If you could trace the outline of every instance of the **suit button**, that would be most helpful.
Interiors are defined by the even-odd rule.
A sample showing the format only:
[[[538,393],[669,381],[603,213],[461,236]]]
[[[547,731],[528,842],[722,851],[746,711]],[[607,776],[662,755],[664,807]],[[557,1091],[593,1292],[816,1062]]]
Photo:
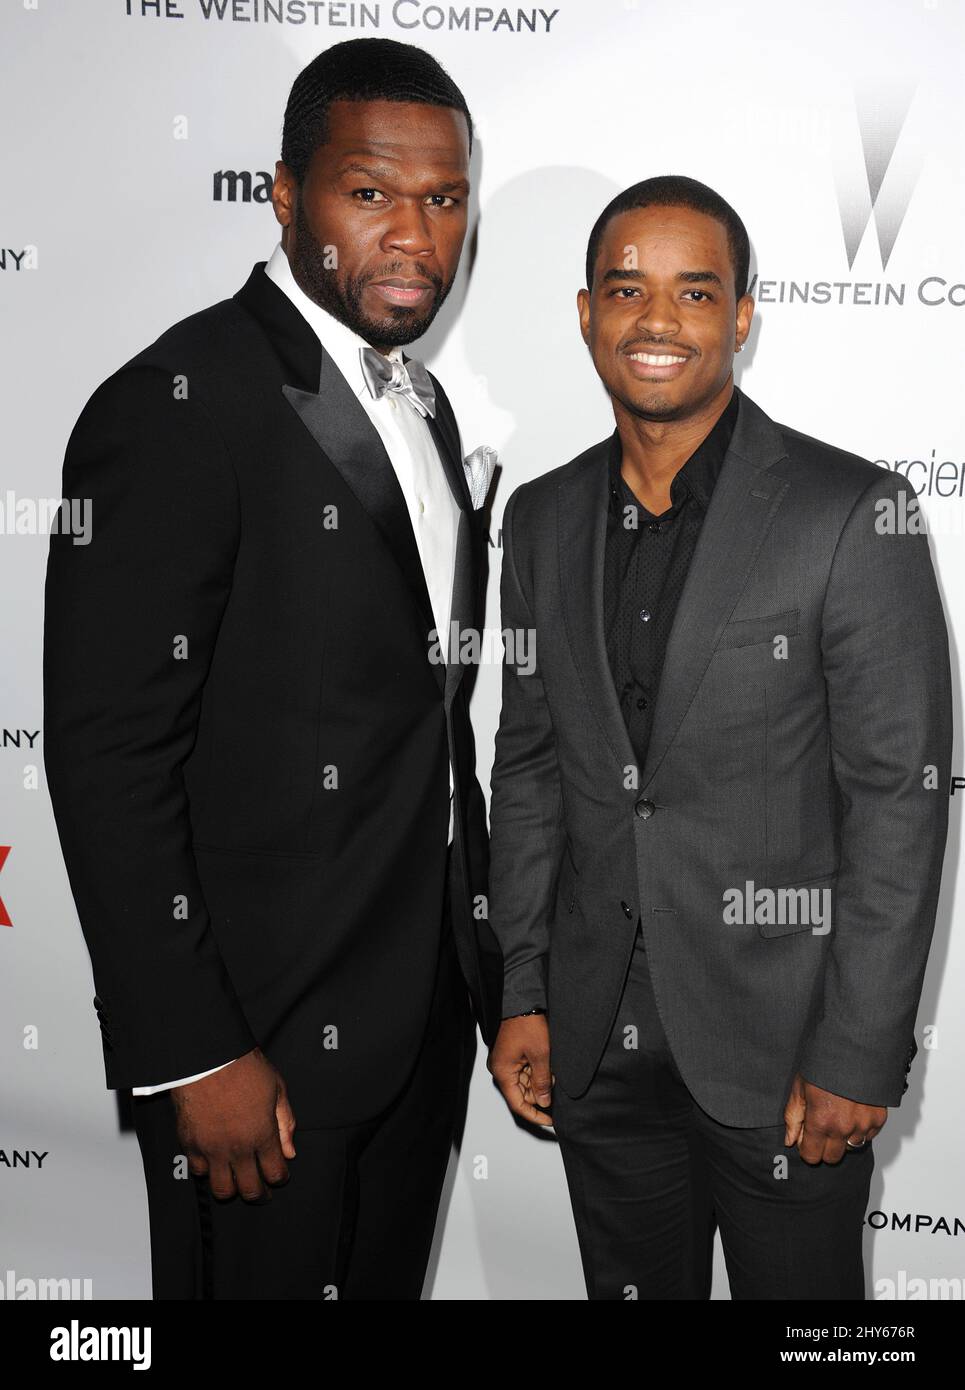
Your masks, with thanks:
[[[654,814],[656,807],[654,803],[647,799],[641,798],[635,804],[635,812],[637,816],[643,819],[649,819]]]
[[[625,901],[621,901],[621,907],[625,916],[629,919],[632,918],[632,912],[630,907]]]

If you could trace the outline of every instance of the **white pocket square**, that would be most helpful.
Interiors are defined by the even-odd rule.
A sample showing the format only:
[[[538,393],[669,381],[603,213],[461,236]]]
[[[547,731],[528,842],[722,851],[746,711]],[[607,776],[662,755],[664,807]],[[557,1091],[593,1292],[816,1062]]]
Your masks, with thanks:
[[[498,461],[497,451],[489,445],[482,445],[473,450],[463,461],[472,502],[473,509],[477,510],[482,506],[488,493],[494,467]]]

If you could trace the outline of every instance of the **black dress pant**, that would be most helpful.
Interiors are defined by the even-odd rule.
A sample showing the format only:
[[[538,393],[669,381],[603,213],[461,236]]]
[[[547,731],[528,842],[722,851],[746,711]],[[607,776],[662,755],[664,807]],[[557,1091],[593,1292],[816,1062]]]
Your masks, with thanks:
[[[340,1128],[295,1130],[296,1158],[288,1160],[290,1179],[263,1204],[212,1198],[207,1178],[175,1177],[175,1157],[180,1153],[170,1092],[134,1098],[134,1121],[145,1170],[149,1207],[154,1299],[293,1299],[418,1300],[422,1292],[451,1145],[461,1134],[475,1049],[475,1033],[468,993],[458,965],[449,916],[446,910],[431,1012],[419,1056],[404,1088],[383,1113],[363,1123]]]
[[[874,1161],[871,1144],[847,1152],[838,1164],[807,1165],[796,1150],[783,1147],[784,1124],[751,1129],[727,1127],[709,1116],[690,1096],[674,1061],[657,1014],[642,937],[639,932],[623,995],[600,1068],[582,1099],[572,1099],[555,1087],[552,1110],[574,1213],[588,1294],[592,1300],[696,1300],[710,1297],[714,1230],[719,1226],[733,1300],[864,1300],[862,1230]]]

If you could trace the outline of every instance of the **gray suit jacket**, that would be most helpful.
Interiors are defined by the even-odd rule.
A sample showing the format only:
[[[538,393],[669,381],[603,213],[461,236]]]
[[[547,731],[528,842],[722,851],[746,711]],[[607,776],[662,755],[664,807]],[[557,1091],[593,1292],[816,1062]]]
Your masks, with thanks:
[[[775,423],[742,392],[735,430],[707,512],[670,634],[645,767],[637,769],[608,665],[602,619],[608,440],[513,492],[503,521],[502,628],[535,632],[535,665],[518,650],[507,654],[492,782],[490,920],[505,955],[504,1016],[548,1004],[553,1072],[567,1094],[579,1097],[591,1082],[611,1030],[640,920],[661,1021],[684,1081],[699,1104],[721,1123],[748,1128],[780,1123],[793,1074],[859,1102],[897,1106],[916,1047],[913,1029],[934,922],[947,827],[951,745],[951,686],[945,621],[925,536],[901,526],[913,489],[902,476]]]

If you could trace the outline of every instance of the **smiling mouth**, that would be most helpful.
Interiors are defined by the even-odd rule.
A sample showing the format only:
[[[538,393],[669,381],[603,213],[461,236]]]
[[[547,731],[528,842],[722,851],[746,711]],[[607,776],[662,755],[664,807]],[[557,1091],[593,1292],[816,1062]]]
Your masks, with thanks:
[[[639,350],[624,355],[632,365],[630,369],[634,375],[640,378],[665,380],[678,375],[685,367],[690,360],[689,356],[672,353]]]
[[[643,352],[636,352],[628,355],[632,360],[644,362],[649,365],[660,367],[674,365],[689,360],[684,356],[677,354],[658,354]]]

